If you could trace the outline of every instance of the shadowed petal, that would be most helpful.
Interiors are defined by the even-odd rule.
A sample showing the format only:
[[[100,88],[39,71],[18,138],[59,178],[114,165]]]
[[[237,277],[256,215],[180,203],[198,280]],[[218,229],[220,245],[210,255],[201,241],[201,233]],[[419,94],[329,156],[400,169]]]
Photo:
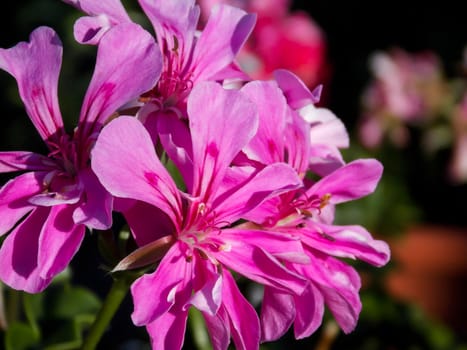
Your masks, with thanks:
[[[51,161],[49,158],[42,155],[31,152],[21,151],[15,151],[11,152],[0,152],[0,173],[12,172],[17,171],[23,170],[40,171],[49,171],[53,170],[56,166],[55,162]]]
[[[30,215],[7,236],[0,249],[0,279],[5,283],[11,287],[18,290],[23,290],[29,293],[37,293],[43,291],[51,281],[51,278],[45,279],[41,277],[38,261],[39,238],[43,224],[49,214],[50,208],[40,207],[33,210]]]
[[[132,23],[124,23],[114,27],[103,36],[98,48],[95,70],[84,100],[80,115],[80,122],[85,123],[81,129],[82,137],[88,137],[99,128],[118,108],[151,88],[160,76],[161,68],[161,56],[153,37],[140,26]]]
[[[294,325],[294,334],[296,339],[301,339],[309,336],[316,331],[322,322],[324,314],[324,298],[320,290],[311,282],[307,287],[302,295],[298,296],[294,296],[296,312],[296,315]]]
[[[305,83],[299,79],[296,75],[289,71],[284,69],[279,69],[274,71],[273,75],[279,86],[283,92],[287,99],[288,104],[294,109],[299,109],[307,105],[311,104],[315,104],[319,102],[322,88],[321,84],[311,93]]]
[[[292,295],[267,286],[264,286],[264,293],[261,310],[261,341],[273,341],[283,336],[291,326],[295,318],[295,310],[294,299]]]
[[[23,216],[35,207],[28,201],[30,197],[35,195],[43,190],[43,180],[46,173],[36,173],[30,172],[21,175],[7,182],[0,190],[0,235],[1,235],[9,231]]]
[[[193,161],[194,165],[193,176],[193,196],[206,196],[202,200],[212,199],[230,163],[238,153],[252,138],[258,128],[257,111],[256,106],[241,92],[233,90],[225,90],[218,84],[214,82],[204,82],[196,85],[188,98],[188,112],[193,144]]]
[[[105,188],[113,195],[119,197],[137,199],[154,205],[164,211],[171,219],[175,225],[180,224],[180,211],[181,204],[178,190],[170,175],[156,156],[151,138],[141,122],[132,117],[122,116],[109,123],[101,132],[92,152],[92,168]]]
[[[39,239],[38,266],[40,272],[40,276],[45,279],[52,278],[62,271],[69,263],[79,248],[84,237],[85,229],[85,225],[76,225],[72,219],[73,206],[65,205],[58,205],[52,207],[48,216],[42,228]]]
[[[50,28],[46,27],[39,27],[30,34],[30,42],[20,42],[16,46],[9,49],[0,49],[0,68],[8,72],[16,78],[20,95],[28,114],[43,140],[47,140],[53,137],[59,137],[55,134],[64,127],[58,103],[57,92],[58,80],[62,58],[62,45],[60,40],[56,33]]]
[[[188,316],[188,310],[181,310],[173,312],[170,311],[165,313],[160,317],[154,321],[148,324],[146,328],[151,338],[151,343],[152,349],[169,350],[180,350],[183,344],[186,331],[186,324]]]

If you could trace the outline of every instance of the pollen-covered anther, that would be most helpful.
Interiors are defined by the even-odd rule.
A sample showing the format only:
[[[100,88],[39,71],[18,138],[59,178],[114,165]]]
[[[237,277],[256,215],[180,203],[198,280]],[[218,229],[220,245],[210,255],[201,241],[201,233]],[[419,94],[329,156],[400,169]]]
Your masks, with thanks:
[[[325,193],[320,199],[320,204],[319,209],[323,209],[327,204],[328,206],[331,196],[331,194],[329,193]]]

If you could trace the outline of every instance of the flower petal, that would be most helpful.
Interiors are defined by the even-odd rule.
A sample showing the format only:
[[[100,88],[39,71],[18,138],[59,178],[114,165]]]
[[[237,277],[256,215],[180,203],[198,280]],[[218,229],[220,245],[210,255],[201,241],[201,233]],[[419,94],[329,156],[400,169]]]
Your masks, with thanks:
[[[193,161],[194,165],[193,184],[193,196],[206,196],[202,200],[213,198],[228,166],[241,149],[251,140],[257,129],[258,123],[256,106],[241,92],[234,90],[225,90],[218,84],[214,82],[204,82],[196,85],[193,89],[188,99],[188,114],[193,143]]]
[[[49,171],[53,170],[57,165],[47,157],[42,155],[31,152],[21,151],[14,151],[12,152],[0,152],[0,173],[12,172],[17,171],[25,170],[38,171]]]
[[[43,181],[45,174],[43,173],[38,173],[30,172],[21,175],[7,182],[0,190],[0,235],[1,235],[9,231],[23,216],[35,207],[28,201],[30,197],[35,195],[43,190]]]
[[[219,309],[222,299],[222,288],[223,282],[222,275],[217,271],[217,267],[213,265],[211,261],[201,258],[197,255],[193,253],[193,260],[192,262],[195,266],[195,274],[196,278],[194,284],[195,292],[190,299],[190,303],[205,314],[215,315]]]
[[[261,309],[261,341],[273,341],[278,339],[285,334],[292,324],[295,318],[295,312],[294,298],[291,294],[282,292],[274,288],[265,285]]]
[[[273,75],[279,86],[287,98],[287,102],[293,109],[297,110],[307,105],[319,103],[322,87],[320,84],[313,92],[310,92],[308,88],[304,82],[292,72],[284,69],[279,69],[274,71]]]
[[[41,278],[48,279],[52,278],[65,269],[79,248],[84,237],[85,229],[85,225],[77,225],[73,222],[72,215],[74,207],[67,205],[59,205],[52,207],[46,221],[42,227],[41,233],[39,239],[38,266]]]
[[[235,344],[236,349],[243,350],[258,349],[259,347],[260,333],[260,326],[258,317],[254,308],[245,298],[240,292],[230,272],[224,270],[223,274],[222,301],[230,320],[231,334]]]
[[[83,224],[90,228],[102,230],[110,227],[112,222],[112,197],[101,184],[94,173],[89,169],[79,172],[79,178],[84,188],[84,201],[77,207],[73,213],[73,219],[76,224]]]
[[[315,195],[321,198],[325,195],[331,195],[329,203],[336,204],[360,198],[372,193],[375,189],[378,182],[381,177],[383,169],[381,163],[374,159],[358,159],[338,169],[314,184],[307,192],[308,197]]]
[[[80,128],[81,136],[86,139],[101,127],[110,116],[121,106],[153,87],[160,75],[162,65],[161,60],[161,55],[152,36],[140,26],[132,23],[124,23],[114,27],[103,36],[98,48],[95,70],[83,103],[80,115],[80,122],[85,124]]]
[[[108,124],[101,132],[92,152],[92,168],[105,188],[113,195],[119,197],[137,199],[152,204],[165,212],[175,225],[180,224],[180,215],[181,202],[178,190],[170,175],[155,155],[153,143],[148,133],[140,122],[133,117],[121,116]]]
[[[188,273],[190,266],[185,259],[180,248],[180,243],[175,243],[165,256],[161,261],[155,272],[150,274],[146,274],[136,280],[131,287],[134,305],[134,310],[131,316],[134,324],[138,326],[147,325],[168,312],[175,303],[175,295],[179,290],[182,283]],[[183,305],[187,302],[181,301]]]
[[[193,74],[192,79],[197,82],[210,80],[215,76],[219,78],[218,73],[222,71],[234,61],[236,55],[243,45],[253,29],[256,21],[256,15],[248,14],[241,9],[225,5],[219,5],[214,7],[206,25],[196,45],[193,55],[193,61],[191,65],[193,68]]]
[[[174,312],[167,312],[146,326],[146,328],[150,336],[152,349],[169,350],[180,350],[183,344],[186,331],[186,324],[188,316],[188,311],[181,310]]]
[[[57,141],[59,136],[56,131],[63,131],[63,123],[58,103],[57,93],[58,81],[62,57],[62,45],[60,40],[56,33],[50,28],[46,27],[40,27],[32,32],[29,43],[25,42],[18,43],[16,46],[9,49],[0,49],[0,68],[10,73],[17,80],[20,96],[26,108],[28,114],[43,140]]]
[[[30,215],[7,236],[0,249],[0,280],[11,287],[18,290],[23,290],[29,293],[37,293],[43,291],[51,281],[51,278],[44,279],[40,274],[40,269],[38,265],[38,254],[40,234],[43,224],[49,214],[50,208],[40,207],[33,210]]]
[[[294,323],[294,334],[296,339],[301,339],[309,336],[316,331],[322,322],[324,314],[324,298],[320,290],[311,282],[307,287],[302,295],[298,296],[294,296],[296,312],[296,315]]]

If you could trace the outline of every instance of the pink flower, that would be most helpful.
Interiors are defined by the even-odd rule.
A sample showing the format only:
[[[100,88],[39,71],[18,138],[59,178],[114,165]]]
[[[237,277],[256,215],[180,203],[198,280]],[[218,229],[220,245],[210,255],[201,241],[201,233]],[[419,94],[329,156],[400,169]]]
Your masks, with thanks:
[[[268,198],[301,187],[301,182],[291,167],[282,163],[269,165],[259,170],[248,167],[231,167],[231,163],[240,151],[254,136],[258,127],[257,108],[238,90],[224,90],[218,83],[204,82],[194,87],[189,97],[187,106],[192,143],[185,150],[186,163],[181,171],[188,193],[181,193],[174,181],[154,152],[154,147],[149,134],[137,119],[126,117],[116,119],[103,129],[93,150],[92,167],[107,190],[116,197],[136,199],[159,209],[159,217],[165,218],[162,225],[145,228],[145,235],[152,235],[152,242],[139,249],[145,250],[164,241],[171,245],[154,272],[138,279],[131,288],[135,307],[132,318],[135,325],[146,325],[154,349],[178,349],[182,348],[189,306],[194,306],[203,313],[215,349],[226,349],[232,336],[237,349],[255,349],[259,348],[260,332],[259,321],[254,309],[241,294],[229,270],[233,270],[255,281],[292,294],[299,294],[305,289],[305,281],[285,268],[274,256],[297,262],[305,259],[299,241],[293,238],[250,228],[242,229],[232,225]],[[135,233],[138,242],[138,229]]]
[[[263,341],[275,340],[284,334],[293,322],[296,339],[306,337],[313,333],[321,323],[326,303],[341,328],[347,333],[355,327],[361,307],[359,296],[360,280],[356,271],[337,258],[361,259],[377,266],[385,265],[389,258],[388,244],[373,239],[364,228],[356,225],[340,226],[333,224],[335,205],[365,196],[373,192],[382,172],[382,165],[374,159],[360,160],[335,167],[332,171],[324,172],[318,181],[305,180],[305,174],[314,167],[308,163],[314,146],[311,141],[310,132],[315,126],[306,124],[294,109],[288,106],[287,101],[296,108],[311,101],[313,95],[292,84],[285,84],[286,80],[280,79],[282,92],[274,82],[250,82],[242,90],[250,99],[263,108],[259,109],[260,126],[256,135],[244,149],[246,156],[257,163],[268,164],[279,162],[287,162],[296,169],[297,173],[305,182],[305,189],[297,189],[267,200],[244,216],[253,223],[254,227],[276,233],[299,238],[311,263],[284,262],[286,267],[307,279],[309,283],[304,293],[299,295],[282,291],[270,286],[265,287],[261,318]],[[336,139],[329,137],[329,147],[334,147]],[[251,227],[252,223],[245,223],[242,227]],[[320,142],[326,147],[325,137]],[[333,135],[324,131],[323,135]]]
[[[290,12],[290,1],[286,0],[275,1],[271,0],[199,0],[202,11],[202,18],[216,4],[225,3],[242,8],[250,13],[255,13],[259,16],[257,23],[243,50],[239,53],[239,62],[243,69],[254,79],[268,79],[272,78],[274,70],[281,68],[289,70],[301,78],[306,85],[311,87],[323,82],[328,79],[329,71],[326,61],[326,42],[324,33],[317,23],[306,13],[302,11]]]
[[[0,277],[2,281],[14,288],[32,292],[41,292],[56,275],[66,267],[79,247],[85,232],[85,227],[100,229],[108,228],[111,224],[111,212],[112,198],[100,184],[89,165],[89,153],[102,126],[116,109],[154,84],[160,73],[160,56],[152,38],[137,25],[125,23],[103,37],[97,55],[96,67],[82,106],[78,125],[72,136],[66,133],[58,104],[57,93],[58,79],[62,56],[62,44],[53,29],[42,27],[37,29],[31,34],[30,43],[23,42],[10,49],[0,49],[0,67],[15,77],[18,83],[19,92],[30,118],[49,150],[48,156],[23,151],[0,153],[0,172],[26,171],[7,183],[0,189],[0,235],[9,232],[0,250]]]

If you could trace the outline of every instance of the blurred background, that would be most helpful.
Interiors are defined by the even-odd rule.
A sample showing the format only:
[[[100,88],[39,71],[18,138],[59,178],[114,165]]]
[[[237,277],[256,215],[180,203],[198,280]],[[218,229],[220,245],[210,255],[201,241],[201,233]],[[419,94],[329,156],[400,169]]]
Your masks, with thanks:
[[[254,78],[267,79],[275,68],[285,68],[294,71],[311,89],[323,83],[323,94],[319,105],[331,109],[345,124],[351,136],[351,146],[342,152],[347,161],[363,157],[376,157],[385,165],[385,172],[377,191],[367,198],[338,207],[337,222],[363,225],[378,238],[388,241],[392,249],[392,261],[385,267],[379,269],[354,262],[363,279],[362,293],[363,310],[356,330],[348,336],[336,330],[331,316],[326,314],[322,327],[311,337],[297,341],[290,332],[277,342],[265,344],[262,349],[284,349],[287,345],[297,349],[467,349],[467,215],[465,201],[467,197],[467,23],[461,1],[427,2],[418,0],[377,2],[368,0],[348,2],[328,0],[301,1],[269,0],[243,1],[228,1],[258,13],[258,25],[240,57],[240,63]],[[0,318],[0,339],[7,349],[75,349],[112,282],[98,248],[98,237],[88,234],[83,246],[68,269],[45,294],[30,296],[3,288],[7,320]],[[64,44],[64,57],[59,86],[60,105],[67,126],[71,130],[78,116],[82,100],[92,73],[96,48],[77,44],[72,35],[73,22],[80,16],[78,11],[58,0],[20,0],[0,11],[0,47],[7,48],[28,39],[30,32],[40,25],[50,26],[57,31]],[[1,107],[0,150],[30,150],[45,151],[45,147],[28,119],[18,95],[15,80],[6,73],[0,71]],[[101,349],[148,349],[148,338],[143,328],[134,327],[129,318],[132,308],[131,298],[127,297],[101,342]],[[134,20],[150,28],[136,1],[122,1]],[[191,333],[187,332],[185,349],[196,349]],[[256,287],[245,283],[242,287],[248,295],[254,295]],[[202,1],[204,12],[217,1]],[[11,177],[1,174],[3,184]]]

